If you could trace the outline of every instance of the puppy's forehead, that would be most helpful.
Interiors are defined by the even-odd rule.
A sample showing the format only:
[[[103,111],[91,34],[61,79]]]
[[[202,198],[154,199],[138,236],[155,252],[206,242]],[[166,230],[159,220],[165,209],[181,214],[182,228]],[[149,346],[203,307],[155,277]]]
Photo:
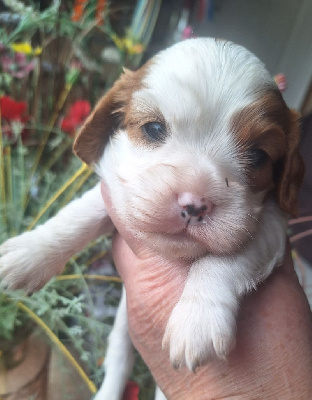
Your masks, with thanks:
[[[154,104],[163,114],[165,118],[178,119],[190,118],[190,116],[199,117],[203,114],[217,115],[225,117],[228,112],[232,113],[248,105],[259,97],[259,93],[269,87],[274,85],[272,79],[258,58],[244,48],[229,42],[212,39],[193,39],[180,43],[160,53],[153,58],[143,80],[143,88],[134,94],[134,100],[146,102],[150,106]]]

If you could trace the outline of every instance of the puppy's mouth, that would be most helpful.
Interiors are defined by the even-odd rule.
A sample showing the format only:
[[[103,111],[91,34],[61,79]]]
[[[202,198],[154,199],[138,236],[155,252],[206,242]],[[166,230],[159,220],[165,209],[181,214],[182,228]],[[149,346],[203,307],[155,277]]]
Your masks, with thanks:
[[[207,198],[193,195],[192,193],[185,192],[179,195],[174,195],[168,198],[163,202],[148,204],[145,208],[141,206],[132,210],[132,226],[143,233],[150,234],[164,234],[164,235],[185,237],[192,236],[198,229],[203,230],[208,229],[217,208],[216,204]]]
[[[177,237],[178,236],[183,237],[188,236],[192,236],[192,233],[199,229],[207,229],[211,221],[212,216],[212,212],[207,211],[207,206],[201,206],[198,210],[190,206],[174,212],[163,213],[161,217],[153,215],[144,215],[145,218],[141,218],[137,219],[135,224],[137,229],[141,230],[143,232],[151,234],[160,234]]]

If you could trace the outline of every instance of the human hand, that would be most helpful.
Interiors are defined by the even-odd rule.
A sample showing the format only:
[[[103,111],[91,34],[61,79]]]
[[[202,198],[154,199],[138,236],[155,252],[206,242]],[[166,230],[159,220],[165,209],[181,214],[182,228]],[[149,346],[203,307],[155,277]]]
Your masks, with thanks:
[[[180,298],[188,272],[187,264],[182,262],[168,262],[160,257],[146,252],[142,244],[125,231],[114,214],[113,208],[108,204],[113,220],[122,236],[126,238],[134,253],[120,236],[116,234],[113,247],[115,262],[126,288],[128,306],[129,330],[133,343],[144,359],[161,389],[170,400],[215,399],[223,399],[232,398],[238,400],[255,398],[292,400],[297,399],[309,400],[312,396],[312,383],[310,378],[312,370],[312,327],[310,310],[304,294],[293,271],[290,251],[288,248],[283,266],[277,268],[265,283],[259,286],[258,290],[246,297],[242,304],[238,319],[237,343],[235,349],[230,353],[227,362],[215,360],[197,369],[195,375],[186,369],[174,370],[170,364],[168,355],[161,347],[162,339],[169,316],[174,306]]]

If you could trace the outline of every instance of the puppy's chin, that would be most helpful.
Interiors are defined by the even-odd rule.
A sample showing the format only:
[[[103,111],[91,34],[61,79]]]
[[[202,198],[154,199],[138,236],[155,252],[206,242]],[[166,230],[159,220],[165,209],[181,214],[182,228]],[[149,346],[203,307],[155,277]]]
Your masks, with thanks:
[[[160,254],[168,260],[184,259],[185,260],[194,260],[206,254],[207,254],[207,246],[190,237],[184,233],[166,234],[162,234],[156,233],[152,234],[148,233],[140,233],[136,232],[136,234],[140,240],[144,241],[145,245],[155,254]]]
[[[248,242],[252,240],[252,234],[241,231],[236,233],[236,235],[230,235],[220,236],[217,232],[215,233],[206,226],[196,227],[187,227],[179,232],[172,233],[166,232],[148,232],[137,229],[133,230],[133,234],[139,240],[155,254],[160,254],[168,260],[180,259],[189,260],[195,260],[207,254],[212,254],[219,256],[239,253],[244,249]]]
[[[242,217],[237,224],[233,224],[231,229],[222,225],[222,219],[220,223],[220,211],[216,210],[216,216],[212,215],[205,223],[192,225],[185,222],[181,216],[173,212],[174,207],[169,207],[161,213],[163,219],[157,216],[155,219],[156,210],[152,209],[143,213],[133,205],[129,212],[125,212],[125,207],[122,209],[116,200],[112,209],[116,217],[122,222],[124,230],[128,231],[147,248],[156,254],[160,254],[169,260],[180,259],[194,260],[208,253],[216,255],[235,254],[243,250],[247,242],[253,239],[253,235],[257,225],[256,218],[246,218]],[[233,221],[235,216],[233,211],[231,216],[227,218]],[[107,191],[105,195],[107,201],[110,197]]]

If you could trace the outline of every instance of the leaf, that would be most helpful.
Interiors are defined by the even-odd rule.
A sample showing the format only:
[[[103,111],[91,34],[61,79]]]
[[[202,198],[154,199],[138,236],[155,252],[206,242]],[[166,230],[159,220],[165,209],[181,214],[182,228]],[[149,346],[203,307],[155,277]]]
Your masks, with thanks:
[[[18,311],[18,309],[15,303],[8,303],[6,304],[1,304],[0,309],[0,321],[1,319],[0,328],[0,337],[7,339],[12,339],[14,330],[16,323],[16,319]]]

